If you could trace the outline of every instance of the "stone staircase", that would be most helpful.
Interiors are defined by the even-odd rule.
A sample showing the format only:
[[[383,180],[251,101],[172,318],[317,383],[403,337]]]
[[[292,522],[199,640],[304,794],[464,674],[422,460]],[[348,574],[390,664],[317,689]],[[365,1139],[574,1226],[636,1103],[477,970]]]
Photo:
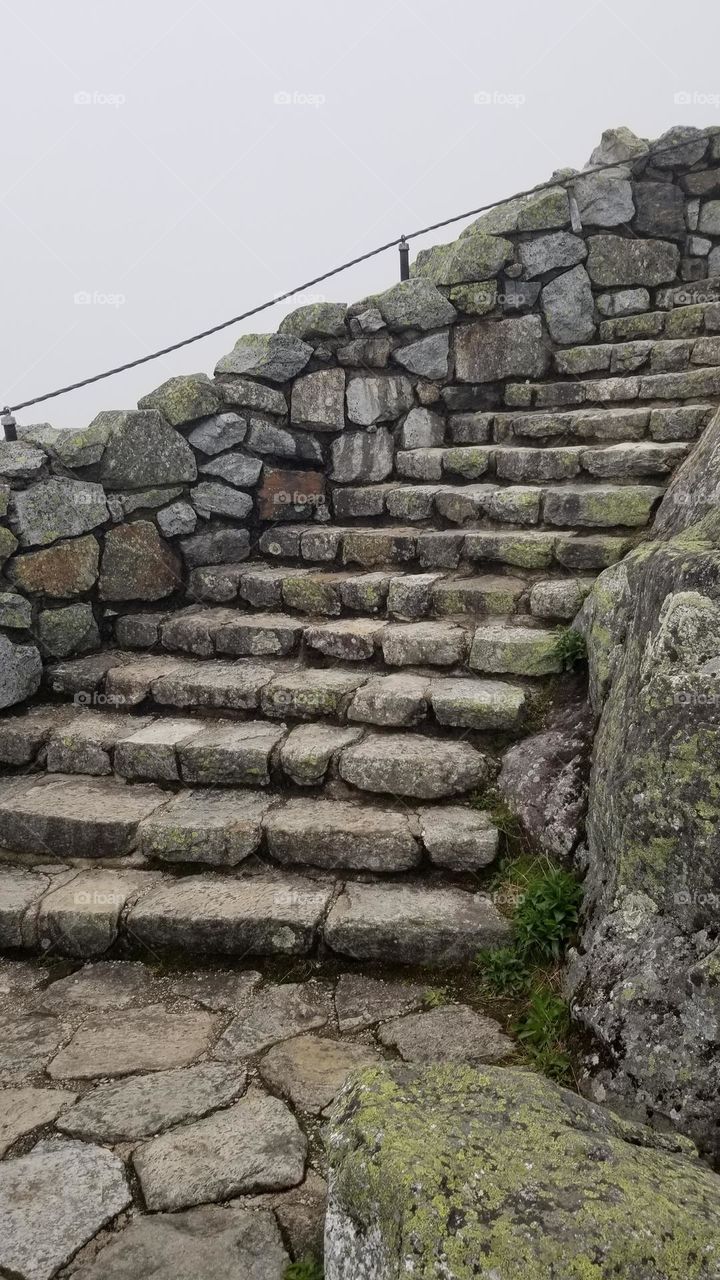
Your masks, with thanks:
[[[250,559],[191,568],[185,609],[117,612],[113,646],[46,667],[42,702],[0,720],[0,811],[5,843],[16,856],[1,868],[0,944],[57,948],[88,957],[118,948],[235,956],[316,954],[366,961],[453,967],[509,937],[508,923],[482,887],[498,849],[498,834],[486,813],[466,801],[492,783],[502,753],[532,723],[535,706],[562,695],[562,630],[575,615],[597,574],[644,537],[667,482],[713,415],[720,368],[701,369],[702,386],[669,384],[668,397],[681,403],[661,406],[663,379],[696,378],[697,373],[591,379],[597,369],[630,368],[631,348],[657,369],[686,323],[682,312],[702,312],[706,326],[717,305],[668,312],[677,324],[650,342],[623,342],[629,326],[608,320],[604,343],[557,353],[556,370],[579,380],[507,385],[506,401],[543,408],[464,409],[443,420],[430,409],[417,409],[405,420],[396,481],[336,488],[327,524],[274,524],[260,529]],[[681,341],[689,361],[705,339]]]

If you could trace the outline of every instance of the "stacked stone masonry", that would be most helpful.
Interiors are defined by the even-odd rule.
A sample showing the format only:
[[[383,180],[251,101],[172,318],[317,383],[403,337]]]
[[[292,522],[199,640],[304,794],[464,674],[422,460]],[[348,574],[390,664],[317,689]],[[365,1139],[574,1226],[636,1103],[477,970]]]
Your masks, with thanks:
[[[567,632],[598,576],[652,536],[654,515],[673,476],[699,443],[720,405],[720,130],[678,129],[648,148],[623,130],[606,134],[588,169],[557,173],[551,186],[487,212],[452,243],[418,251],[410,280],[355,304],[317,303],[287,314],[276,333],[241,336],[213,373],[173,377],[130,409],[101,412],[87,428],[62,432],[45,423],[20,426],[17,440],[0,446],[0,950],[11,953],[0,1001],[21,982],[21,1009],[1,1009],[0,1084],[23,1092],[0,1118],[10,1157],[0,1167],[0,1204],[13,1226],[0,1271],[51,1279],[93,1238],[74,1275],[125,1276],[126,1257],[179,1259],[204,1280],[242,1247],[248,1274],[281,1280],[289,1260],[305,1251],[296,1224],[325,1201],[321,1163],[308,1158],[308,1137],[353,1066],[374,1064],[384,1050],[411,1062],[454,1056],[490,1062],[511,1058],[513,1046],[497,1024],[455,1000],[431,1012],[418,981],[381,985],[365,968],[401,965],[451,973],[512,936],[490,884],[500,838],[484,807],[488,793],[535,780],[524,816],[540,850],[569,861],[583,838],[583,681],[565,668]],[[57,1180],[81,1189],[38,1254],[14,1197],[30,1185],[43,1203]],[[240,968],[252,957],[313,967],[326,986],[274,984]],[[90,993],[90,1017],[74,1013],[70,979],[52,980],[30,953],[53,954]],[[92,1001],[127,985],[121,1036],[95,1024]],[[179,958],[234,966],[159,979],[138,963],[150,955],[171,968]],[[149,1072],[169,1075],[161,1106]],[[131,1225],[103,1234],[134,1203]]]

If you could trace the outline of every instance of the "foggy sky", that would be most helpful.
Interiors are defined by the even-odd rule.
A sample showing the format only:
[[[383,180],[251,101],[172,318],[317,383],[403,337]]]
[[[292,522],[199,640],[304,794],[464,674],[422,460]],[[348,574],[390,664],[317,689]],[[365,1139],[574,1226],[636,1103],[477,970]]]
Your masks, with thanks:
[[[673,124],[720,125],[719,14],[706,0],[574,3],[569,0],[444,0],[266,0],[265,4],[204,0],[0,0],[0,47],[3,51],[0,237],[3,258],[0,404],[12,403],[137,356],[216,323],[399,234],[546,180],[556,167],[583,166],[605,127],[623,123],[652,139]],[[240,326],[165,359],[18,415],[18,420],[82,428],[103,408],[125,408],[175,372],[211,370],[243,330]],[[397,251],[393,251],[244,326],[246,332],[273,330],[287,310],[319,297],[350,302],[398,279]],[[413,250],[456,237],[462,226],[414,243]]]

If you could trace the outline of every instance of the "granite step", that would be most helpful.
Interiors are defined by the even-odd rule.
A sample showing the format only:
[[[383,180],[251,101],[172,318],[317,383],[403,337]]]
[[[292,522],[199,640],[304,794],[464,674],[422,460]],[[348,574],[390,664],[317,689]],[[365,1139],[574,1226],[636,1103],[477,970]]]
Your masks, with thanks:
[[[625,479],[669,475],[687,455],[690,446],[684,442],[635,441],[630,440],[604,445],[521,446],[499,443],[493,445],[426,448],[398,452],[396,462],[398,473],[402,478],[431,483],[420,485],[399,484],[397,488],[384,486],[378,513],[401,519],[422,520],[431,517],[434,504],[433,495],[453,494],[454,490],[482,478],[483,484],[498,486],[488,493],[505,492],[508,485],[555,480],[578,479],[591,483],[599,477]],[[369,495],[361,486],[354,491],[359,510],[369,505]]]
[[[555,445],[604,445],[648,439],[658,442],[678,442],[696,439],[716,411],[712,402],[691,405],[622,407],[610,405],[606,407],[528,411],[522,409],[454,414],[449,415],[445,444],[456,447],[522,444],[528,446],[541,446],[548,441]],[[353,515],[358,502],[354,488],[336,490],[334,497],[336,513],[343,519]],[[357,516],[375,514],[371,511],[358,510]],[[437,446],[444,441],[433,441]]]
[[[159,640],[166,653],[196,657],[217,657],[227,661],[241,658],[256,659],[255,667],[248,663],[249,698],[254,698],[254,670],[261,681],[267,660],[282,660],[290,673],[302,654],[308,665],[317,661],[324,672],[323,659],[354,663],[378,660],[389,666],[406,665],[463,666],[476,620],[512,618],[525,625],[535,617],[560,621],[572,619],[592,586],[592,574],[583,577],[543,578],[530,582],[511,576],[481,576],[430,583],[430,575],[418,575],[404,584],[402,594],[397,594],[398,610],[385,618],[292,619],[296,638],[292,647],[283,643],[289,630],[287,615],[235,613],[238,621],[227,624],[225,610],[195,609],[159,625]],[[557,521],[567,518],[583,503],[583,496],[570,491],[557,506]],[[58,689],[64,672],[73,671],[65,663],[51,668],[49,677]],[[122,693],[120,672],[109,681],[109,693]],[[173,675],[173,663],[164,666],[159,657],[155,658],[158,674]],[[417,653],[417,657],[396,656]]]
[[[553,354],[553,365],[556,373],[571,377],[593,376],[602,373],[620,375],[638,372],[655,373],[677,372],[699,367],[717,366],[720,362],[720,335],[709,337],[664,337],[659,340],[643,338],[626,341],[601,341],[591,345],[567,348]],[[605,322],[614,326],[618,321]]]
[[[616,403],[626,405],[634,401],[674,400],[678,404],[720,396],[720,366],[709,366],[690,369],[682,372],[650,373],[603,378],[594,377],[579,381],[508,383],[505,388],[504,399],[507,406],[529,408],[565,407]]]
[[[94,779],[114,776],[132,783],[218,787],[323,786],[338,778],[356,790],[434,800],[471,791],[487,782],[490,767],[486,756],[467,741],[437,734],[438,725],[493,732],[521,718],[525,694],[492,682],[458,679],[433,692],[431,680],[398,681],[394,689],[383,688],[380,681],[354,677],[351,686],[340,693],[338,680],[311,688],[304,673],[296,679],[276,678],[268,687],[261,711],[269,718],[237,719],[163,715],[134,716],[103,711],[82,711],[59,731],[50,734],[33,763],[46,769],[46,778],[78,776]],[[13,754],[22,738],[22,716],[2,721]],[[2,783],[4,797],[11,803],[24,792],[16,775]],[[418,726],[414,723],[431,704],[434,718]],[[289,711],[308,723],[289,726]],[[324,723],[332,711],[340,724]],[[12,839],[23,838],[13,829]],[[60,802],[67,795],[60,787]]]
[[[370,573],[381,572],[390,568],[408,568],[417,564],[421,568],[455,568],[466,559],[474,563],[485,557],[478,553],[479,541],[466,540],[464,532],[451,529],[406,529],[399,532],[394,526],[375,529],[336,529],[338,536],[338,558],[343,566]],[[500,529],[484,528],[489,540],[483,545],[519,545],[527,549],[529,538],[537,549],[549,548],[538,564],[551,564],[551,538],[560,539],[560,531],[542,530],[526,525]],[[297,560],[297,545],[295,539],[284,537],[284,529],[270,552],[265,546],[265,553],[273,556],[276,562]],[[626,530],[617,538],[625,548],[614,558],[621,558],[629,547],[627,539],[633,532]],[[588,536],[588,531],[562,530],[562,539]],[[142,645],[155,644],[157,627],[154,640],[143,639]],[[159,617],[155,612],[151,615],[150,628]],[[518,559],[508,559],[502,563],[519,564]],[[498,557],[488,555],[488,561],[497,561]]]
[[[75,958],[96,958],[118,949],[124,954],[181,954],[194,957],[309,956],[314,954],[449,969],[467,964],[481,948],[503,946],[510,938],[510,924],[485,893],[454,887],[436,887],[421,880],[362,884],[325,873],[316,877],[270,869],[254,874],[207,872],[176,877],[154,871],[129,872],[106,869],[57,868],[52,874],[7,863],[0,864],[0,950],[52,951]]]
[[[185,789],[173,794],[154,787],[129,787],[118,780],[59,775],[30,779],[12,788],[0,783],[0,809],[5,827],[4,840],[11,852],[45,858],[51,847],[58,849],[55,858],[116,861],[129,853],[136,855],[125,871],[129,894],[142,884],[147,867],[187,868],[235,868],[254,855],[265,865],[270,861],[282,867],[308,867],[385,875],[440,868],[453,873],[475,872],[494,862],[498,852],[499,833],[486,813],[459,804],[412,805],[377,796],[341,800],[293,795],[282,792],[263,794],[241,788]],[[300,766],[310,760],[297,755]],[[114,819],[106,817],[111,806]]]
[[[312,715],[312,699],[319,698],[323,717],[350,723],[405,727],[433,722],[433,716],[439,724],[484,731],[516,733],[522,729],[530,694],[525,688],[505,681],[482,681],[466,674],[436,675],[423,671],[388,672],[365,666],[351,670],[350,696],[337,697],[338,685],[333,683],[334,671],[293,668],[267,659],[261,666],[245,659],[230,663],[218,661],[195,661],[115,652],[113,667],[87,678],[88,659],[74,659],[58,665],[48,676],[57,691],[77,697],[76,688],[83,688],[82,698],[72,707],[41,707],[0,719],[0,764],[25,765],[36,759],[52,737],[87,707],[124,711],[144,705],[176,713],[209,712],[277,714],[306,720]],[[292,694],[297,678],[301,681],[297,704]],[[325,701],[335,693],[333,707]]]

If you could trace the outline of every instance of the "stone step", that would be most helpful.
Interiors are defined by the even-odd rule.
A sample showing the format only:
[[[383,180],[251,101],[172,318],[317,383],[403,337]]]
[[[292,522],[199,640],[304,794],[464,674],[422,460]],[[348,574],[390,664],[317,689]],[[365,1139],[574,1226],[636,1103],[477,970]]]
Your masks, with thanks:
[[[282,865],[385,874],[436,868],[459,873],[478,871],[493,862],[498,852],[498,832],[486,813],[459,804],[397,805],[378,796],[344,800],[250,791],[237,788],[182,790],[176,794],[153,787],[130,787],[117,780],[57,775],[24,780],[11,786],[0,784],[0,810],[4,825],[4,841],[12,852],[45,858],[54,847],[56,858],[109,859],[132,853],[140,855],[126,871],[127,897],[141,887],[147,866],[235,868],[253,855]],[[303,782],[317,778],[302,775],[304,768],[318,769],[313,756],[295,754]],[[368,757],[354,762],[356,772],[368,767]],[[386,751],[384,768],[398,768]],[[65,881],[55,880],[58,890]]]
[[[441,682],[436,690],[431,679],[396,680],[394,689],[383,686],[383,678],[353,677],[344,689],[336,679],[310,682],[306,671],[295,677],[276,677],[266,688],[261,711],[271,718],[243,719],[117,715],[111,712],[82,711],[57,734],[51,734],[35,760],[46,767],[47,777],[79,775],[96,779],[115,775],[130,782],[216,787],[322,786],[336,777],[358,789],[433,800],[474,790],[487,780],[489,765],[484,755],[469,743],[413,730],[431,706],[437,725],[492,731],[519,724],[525,703],[524,692],[497,683],[462,678]],[[22,735],[21,716],[5,720],[14,747]],[[13,803],[20,780],[12,777],[5,785],[8,800]],[[311,722],[291,727],[286,723],[289,716]],[[378,734],[375,725],[404,731]],[[323,723],[329,715],[348,727]],[[345,674],[332,670],[316,676],[337,677]],[[60,788],[59,803],[67,796]]]
[[[681,405],[685,402],[720,396],[720,367],[710,366],[705,368],[694,368],[683,372],[649,373],[603,378],[589,378],[577,381],[508,383],[504,392],[505,405],[517,408],[539,408],[581,406],[663,400],[674,401]]]
[[[512,549],[513,535],[491,534],[487,543],[486,559],[493,572],[482,574],[441,570],[432,573],[386,570],[364,573],[348,569],[340,571],[287,567],[261,568],[248,574],[248,583],[262,581],[264,590],[271,585],[278,605],[321,619],[369,615],[371,619],[412,620],[423,617],[524,612],[529,591],[539,580],[533,571],[552,567],[553,547],[560,540],[552,535],[531,535],[517,547],[515,568],[524,570],[523,575],[499,573],[497,565],[513,561],[503,559],[503,548]],[[146,614],[120,615],[115,624],[116,641],[123,647],[145,649],[160,639],[162,617],[148,645]],[[462,544],[462,535],[440,533],[436,549],[439,555],[445,550]],[[568,592],[577,581],[555,566],[547,581],[566,580]],[[243,606],[254,592],[241,580],[239,589]],[[423,540],[417,549],[423,554],[432,554],[433,547]],[[201,597],[213,605],[211,580]],[[562,611],[558,618],[571,616]]]
[[[438,888],[421,881],[361,884],[335,877],[313,878],[272,869],[256,874],[210,872],[174,877],[152,871],[130,873],[106,869],[57,870],[53,875],[3,862],[0,866],[0,948],[45,951],[50,945],[56,954],[80,958],[101,957],[118,944],[127,953],[181,953],[186,957],[308,956],[322,951],[342,957],[448,969],[469,963],[480,948],[502,946],[510,939],[510,925],[486,894],[453,887]]]
[[[488,493],[506,493],[506,486],[547,480],[584,479],[591,482],[598,477],[621,478],[667,475],[687,456],[689,445],[683,442],[623,441],[607,445],[566,445],[550,447],[496,445],[429,448],[400,452],[397,456],[397,468],[400,475],[408,479],[431,482],[440,479],[453,484],[385,486],[378,514],[387,514],[399,519],[423,520],[431,517],[434,508],[433,495],[452,495],[458,487],[464,493],[463,481],[472,482],[482,478],[484,487],[494,483],[498,488],[487,489]],[[355,490],[362,506],[366,506],[365,491],[361,488]]]
[[[716,366],[720,363],[720,334],[712,337],[665,337],[660,340],[644,338],[627,341],[602,341],[592,345],[566,348],[553,354],[553,366],[557,373],[571,377],[593,376],[602,373],[620,375],[641,372],[656,374],[681,371],[699,367]],[[603,322],[611,326],[617,325],[619,321]]]
[[[486,558],[492,562],[519,564],[516,558],[502,559],[496,554],[478,554],[478,546],[505,547],[511,557],[513,547],[521,548],[523,556],[532,543],[534,550],[530,556],[533,562],[546,565],[552,563],[554,546],[558,543],[559,532],[534,531],[526,526],[506,531],[487,528],[488,541],[483,543],[464,533],[445,529],[422,529],[408,530],[387,526],[383,528],[339,529],[339,544],[343,565],[372,575],[397,566],[407,568],[416,563],[423,569],[458,567],[465,559],[475,562]],[[295,560],[295,554],[290,545],[277,542],[272,553],[279,560]],[[617,541],[626,547],[619,555],[624,555],[628,547],[626,534]],[[573,531],[564,531],[566,539],[575,536]],[[128,643],[123,635],[122,643]]]
[[[431,455],[428,465],[436,469],[426,477],[438,481],[470,475],[474,479],[486,473],[481,469],[493,446],[519,444],[541,447],[547,440],[556,445],[602,445],[648,439],[660,442],[678,442],[695,439],[707,424],[715,409],[711,402],[683,406],[629,407],[614,406],[529,412],[521,408],[448,414],[446,430],[437,414],[432,433],[419,434],[401,451],[402,455],[425,453]],[[337,488],[333,495],[335,515],[339,520],[378,515],[397,483],[386,481],[383,485]],[[515,386],[518,405],[524,404],[522,389]],[[462,455],[459,450],[470,447],[476,452]]]
[[[433,580],[434,574],[409,575],[393,590],[393,609],[386,605],[386,617],[293,619],[296,640],[292,648],[282,643],[288,630],[286,615],[235,613],[238,621],[228,624],[217,616],[228,611],[197,608],[160,625],[160,644],[172,654],[228,659],[216,676],[221,683],[232,667],[232,659],[251,658],[256,660],[228,676],[235,685],[238,673],[246,671],[244,698],[235,709],[242,710],[257,705],[256,695],[267,681],[268,661],[280,659],[289,673],[294,671],[293,660],[303,654],[308,663],[326,658],[355,663],[377,659],[389,666],[406,665],[463,666],[476,620],[515,617],[521,625],[533,617],[569,620],[576,615],[593,583],[592,573],[582,577],[537,577],[530,581],[510,575],[483,575]],[[568,488],[551,509],[556,525],[570,524],[579,510],[589,520],[596,512],[584,493]],[[150,679],[167,677],[171,682],[178,658],[156,656],[143,673]],[[636,511],[639,525],[645,509],[643,495],[630,505],[634,490],[627,486],[617,512],[627,520]],[[58,691],[65,675],[83,673],[84,661],[72,668],[67,662],[51,667],[47,678]],[[133,677],[118,671],[108,680],[107,693],[130,696],[122,682]],[[349,692],[348,672],[338,684],[339,693]],[[417,653],[418,657],[396,657],[400,653]],[[258,625],[252,626],[245,620],[256,617]]]
[[[134,755],[160,755],[156,713],[134,718],[121,713],[138,706],[168,708],[171,713],[214,712],[259,713],[275,718],[405,727],[434,723],[484,731],[516,733],[522,729],[529,696],[525,688],[503,681],[482,681],[461,672],[448,675],[413,670],[390,673],[364,665],[342,670],[293,667],[269,660],[261,666],[245,659],[234,663],[168,659],[165,665],[153,656],[115,653],[116,665],[91,681],[85,677],[87,659],[68,660],[52,669],[48,676],[55,689],[77,698],[76,686],[83,688],[82,700],[72,708],[36,708],[0,719],[0,765],[24,765],[50,754],[65,761],[78,739],[78,724],[90,723],[83,737],[82,755],[100,775],[111,772],[109,751],[119,740],[118,726],[134,727],[141,736]],[[412,631],[408,642],[391,635],[387,647],[399,666],[414,666],[406,660],[414,653],[427,652],[428,634],[427,627]],[[162,732],[177,745],[183,740],[185,728],[198,722],[173,716],[163,719]],[[552,584],[538,584],[543,590],[535,595],[535,609],[540,617]],[[465,652],[471,650],[473,632],[462,633]],[[455,645],[457,628],[444,628]]]
[[[720,333],[720,304],[718,300],[717,281],[696,281],[688,288],[682,287],[674,292],[668,289],[658,301],[667,309],[610,317],[601,321],[598,330],[598,343],[619,343],[653,339],[675,340],[693,338]],[[688,296],[690,291],[697,296],[698,301],[688,303]]]

